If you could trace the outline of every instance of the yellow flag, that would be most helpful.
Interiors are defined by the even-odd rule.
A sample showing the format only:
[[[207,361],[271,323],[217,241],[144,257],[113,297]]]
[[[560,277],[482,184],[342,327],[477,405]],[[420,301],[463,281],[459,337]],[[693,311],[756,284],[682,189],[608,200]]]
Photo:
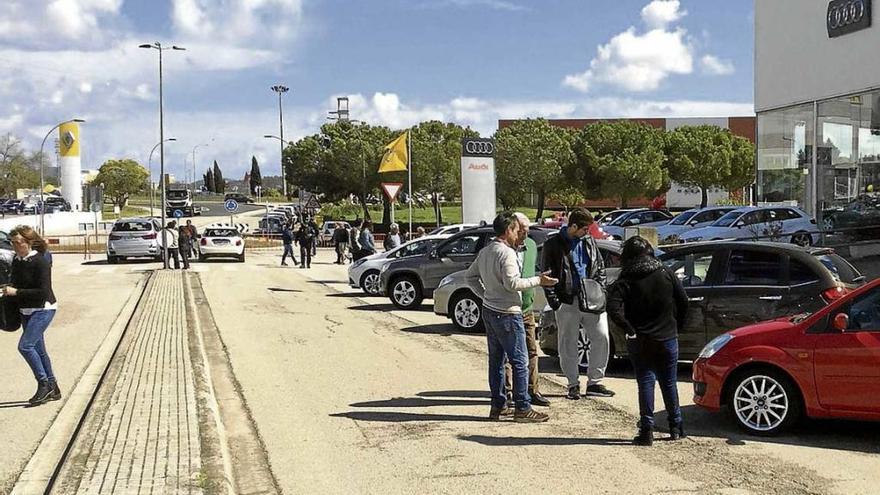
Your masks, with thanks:
[[[408,159],[407,144],[407,133],[404,133],[387,145],[378,171],[380,173],[400,171],[407,170]]]

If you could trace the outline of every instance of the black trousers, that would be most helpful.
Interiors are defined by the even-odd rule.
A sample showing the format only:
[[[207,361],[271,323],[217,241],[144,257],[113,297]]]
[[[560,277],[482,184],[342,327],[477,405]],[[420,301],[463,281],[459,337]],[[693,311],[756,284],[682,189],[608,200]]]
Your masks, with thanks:
[[[310,267],[312,255],[314,244],[313,242],[301,242],[300,245],[301,256],[301,260],[302,266],[307,268]]]
[[[192,248],[190,244],[183,244],[178,247],[180,257],[182,261],[184,269],[190,269],[190,256]]]
[[[173,269],[180,269],[179,248],[168,248],[167,253],[169,257],[168,263],[170,264],[172,258],[174,264]],[[162,252],[165,252],[164,247]]]

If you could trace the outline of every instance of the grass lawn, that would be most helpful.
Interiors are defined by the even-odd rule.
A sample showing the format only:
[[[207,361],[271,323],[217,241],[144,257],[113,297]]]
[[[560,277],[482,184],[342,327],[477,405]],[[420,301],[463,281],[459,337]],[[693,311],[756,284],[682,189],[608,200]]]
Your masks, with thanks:
[[[115,214],[113,211],[113,205],[104,204],[103,208],[102,215],[105,220],[132,217],[136,217],[146,215],[149,213],[149,208],[145,208],[129,205],[123,207],[120,214]]]

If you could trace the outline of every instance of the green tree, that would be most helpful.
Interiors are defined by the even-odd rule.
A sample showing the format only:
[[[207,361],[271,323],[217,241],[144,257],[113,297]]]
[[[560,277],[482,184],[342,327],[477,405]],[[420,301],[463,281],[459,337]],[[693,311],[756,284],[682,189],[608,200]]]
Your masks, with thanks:
[[[21,148],[20,141],[10,134],[0,137],[0,194],[6,197],[14,197],[17,189],[24,188],[30,189],[39,187],[39,153],[28,154]]]
[[[225,181],[223,177],[222,172],[216,160],[214,160],[213,165],[213,174],[214,192],[221,194],[225,192]]]
[[[249,184],[250,193],[253,195],[256,194],[257,187],[262,187],[262,179],[260,169],[256,157],[252,155],[252,161],[251,170],[249,176],[250,183]]]
[[[575,156],[572,150],[570,133],[562,128],[552,125],[545,119],[520,120],[496,133],[496,151],[497,181],[501,202],[507,208],[512,208],[522,201],[530,193],[537,194],[537,209],[536,220],[542,217],[548,193],[565,186],[564,182],[565,172],[571,168],[575,162]]]
[[[699,188],[701,192],[701,207],[707,206],[709,188],[718,188],[733,189],[745,187],[753,181],[754,148],[748,140],[735,136],[727,130],[716,126],[702,125],[680,127],[667,135],[666,153],[668,157],[667,164],[670,178],[676,182],[689,187]]]
[[[132,159],[122,159],[118,160],[107,160],[100,168],[98,174],[92,183],[103,184],[105,195],[111,198],[114,204],[120,208],[125,207],[130,196],[141,192],[145,189],[149,175],[147,169]]]
[[[461,176],[460,162],[461,156],[461,140],[465,137],[479,137],[479,133],[469,128],[464,128],[456,124],[437,121],[425,121],[412,128],[413,189],[430,195],[435,214],[435,218],[438,225],[443,221],[440,206],[440,195],[449,197],[458,196],[460,192]]]
[[[207,191],[211,193],[215,192],[214,189],[214,178],[213,173],[210,167],[204,175],[204,183]]]
[[[668,189],[669,181],[667,172],[663,166],[665,160],[663,131],[641,123],[625,121],[600,122],[586,126],[576,134],[573,147],[578,156],[576,171],[577,181],[580,185],[586,197],[594,197],[598,195],[617,198],[624,208],[631,199],[638,197],[653,197]]]

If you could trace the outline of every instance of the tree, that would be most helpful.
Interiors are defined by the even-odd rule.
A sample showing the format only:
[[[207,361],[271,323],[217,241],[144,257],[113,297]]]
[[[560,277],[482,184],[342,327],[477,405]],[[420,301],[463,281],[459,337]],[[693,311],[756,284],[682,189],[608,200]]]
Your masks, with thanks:
[[[39,153],[28,154],[21,149],[20,141],[10,134],[0,137],[0,193],[5,197],[14,197],[17,189],[22,188],[34,188],[39,187],[40,181],[39,166]]]
[[[479,133],[469,128],[463,128],[456,124],[437,121],[429,121],[421,123],[412,129],[413,189],[430,195],[435,214],[436,221],[438,225],[443,221],[440,206],[440,195],[457,196],[460,190],[461,178],[460,160],[461,154],[461,141],[463,137],[479,137]]]
[[[256,157],[252,155],[252,163],[249,180],[250,180],[249,186],[251,194],[255,196],[258,187],[262,187],[262,179],[260,169]]]
[[[667,164],[670,178],[680,184],[701,189],[701,207],[707,206],[709,188],[737,189],[748,185],[753,181],[754,148],[748,140],[735,136],[727,130],[716,126],[702,125],[681,127],[667,135],[666,153],[668,157]]]
[[[522,201],[531,192],[537,195],[537,210],[536,220],[541,219],[548,193],[565,186],[564,177],[566,173],[575,163],[575,157],[571,145],[570,133],[562,128],[551,125],[546,119],[530,119],[518,121],[510,126],[500,130],[496,135],[496,158],[499,195],[505,208],[511,208],[518,205],[509,203]]]
[[[214,176],[211,168],[209,168],[204,175],[204,180],[205,186],[207,191],[211,193],[215,192],[214,187],[215,185],[214,180]]]
[[[213,174],[214,192],[221,194],[225,192],[225,182],[223,178],[222,172],[216,160],[214,160],[213,165]]]
[[[99,172],[93,182],[97,184],[103,184],[105,195],[111,198],[114,204],[121,208],[125,206],[130,196],[144,190],[148,177],[148,171],[141,165],[132,159],[122,159],[118,160],[108,160],[100,167]]]
[[[653,197],[668,189],[669,182],[668,175],[663,166],[665,158],[663,132],[648,125],[630,121],[616,121],[614,122],[600,122],[586,126],[575,137],[573,149],[578,156],[576,173],[577,179],[586,197],[594,197],[599,194],[616,198],[624,208],[630,199],[638,197]]]

